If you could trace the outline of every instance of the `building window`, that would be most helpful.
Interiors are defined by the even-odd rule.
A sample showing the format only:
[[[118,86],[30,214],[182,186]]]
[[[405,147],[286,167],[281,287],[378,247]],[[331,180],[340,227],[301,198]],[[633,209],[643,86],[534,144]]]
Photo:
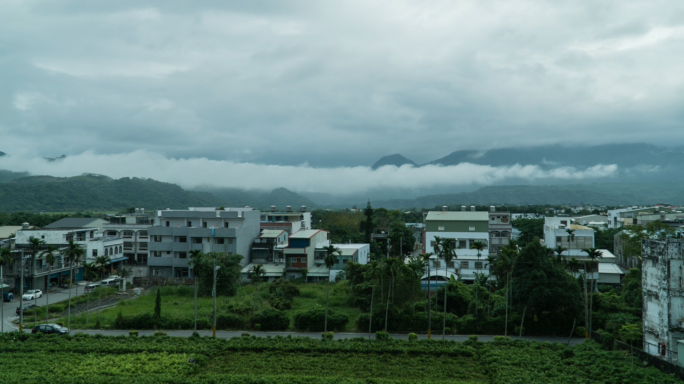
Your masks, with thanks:
[[[430,242],[431,247],[433,247],[434,248],[436,244],[436,243],[434,240]]]
[[[148,231],[144,230],[138,232],[138,236],[147,237],[148,235]]]
[[[458,243],[458,248],[461,249],[465,249],[467,246],[466,240],[459,240]]]
[[[474,231],[477,229],[473,226],[469,226],[469,231]]]
[[[93,257],[97,257],[98,255],[98,251],[97,249],[93,249],[92,251],[92,255]]]
[[[225,244],[225,238],[215,238],[216,244]]]
[[[191,240],[193,244],[201,244],[202,242],[202,238],[200,237],[192,237]]]
[[[483,268],[483,262],[475,262],[475,269],[479,270]]]
[[[172,253],[170,251],[166,251],[166,254],[169,255]]]
[[[183,259],[187,258],[187,253],[185,252],[179,252],[179,258]]]
[[[203,222],[203,227],[206,228],[208,227],[208,223],[206,222],[207,221]]]
[[[153,251],[153,256],[156,257],[161,257],[161,253],[159,251],[155,251],[154,253]]]
[[[154,269],[153,272],[153,276],[161,276],[161,274],[162,274],[160,269]]]
[[[170,225],[170,221],[166,221],[166,227],[169,227]]]
[[[146,242],[140,242],[139,245],[139,249],[142,250],[147,250],[148,246],[148,243]]]
[[[125,250],[132,250],[133,248],[133,243],[131,242],[124,242],[123,246]]]
[[[187,221],[187,225],[188,227],[192,227],[192,222],[191,221]]]
[[[440,231],[444,231],[445,229],[445,227],[443,226],[438,226],[438,230]]]
[[[229,222],[224,222],[224,226],[225,228],[229,228]]]
[[[437,260],[434,260],[433,263],[433,267],[436,268],[440,268],[441,266],[441,261]]]
[[[181,243],[187,243],[187,237],[185,236],[179,236],[178,238],[178,242]]]
[[[469,262],[465,261],[461,261],[460,264],[461,269],[468,269],[469,267]]]
[[[125,231],[124,230],[123,235],[125,238],[129,238],[133,236],[133,232],[131,231]]]

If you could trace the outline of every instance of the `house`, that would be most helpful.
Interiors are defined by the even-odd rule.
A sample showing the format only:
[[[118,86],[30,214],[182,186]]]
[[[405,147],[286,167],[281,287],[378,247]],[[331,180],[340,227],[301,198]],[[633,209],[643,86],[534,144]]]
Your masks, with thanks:
[[[649,216],[646,221],[652,220],[654,218],[649,215],[660,215],[661,213],[670,214],[682,214],[682,209],[678,207],[671,207],[663,205],[657,205],[652,207],[639,207],[635,206],[627,208],[608,210],[608,228],[618,228],[630,225],[644,225],[645,223],[641,221],[644,215]]]
[[[511,221],[511,216],[510,212],[496,211],[495,207],[491,205],[489,215],[489,254],[493,256],[497,256],[503,247],[509,245],[512,237],[513,229]]]
[[[593,248],[595,243],[595,234],[594,229],[584,226],[572,224],[570,217],[546,217],[544,227],[544,242],[547,247],[553,249],[560,245],[567,250],[563,254],[570,257],[580,257],[585,254],[581,249]],[[568,229],[572,230],[572,236],[568,231]]]
[[[306,206],[302,206],[299,212],[293,212],[291,206],[285,207],[285,211],[277,211],[277,206],[271,206],[271,212],[261,212],[260,219],[260,225],[262,229],[266,229],[283,230],[287,231],[289,236],[302,230],[312,229],[311,212],[307,212]]]
[[[111,238],[118,237],[123,238],[123,255],[126,259],[125,262],[126,266],[130,268],[134,277],[148,276],[148,269],[147,260],[149,256],[149,237],[148,228],[154,224],[155,217],[153,213],[145,213],[144,208],[135,208],[134,212],[125,214],[112,215],[108,217],[109,221],[103,225],[103,232],[105,236]]]
[[[151,276],[170,277],[193,277],[189,265],[189,251],[194,250],[199,250],[205,253],[214,252],[224,252],[228,254],[239,254],[243,256],[242,267],[249,265],[249,256],[253,241],[261,233],[259,224],[260,212],[249,208],[234,208],[192,207],[187,210],[161,210],[156,212],[154,224],[147,229],[150,237],[149,247],[150,255],[147,260]]]
[[[243,282],[249,281],[251,277],[251,271],[255,265],[262,265],[265,273],[262,277],[262,281],[273,281],[284,276],[285,264],[285,259],[282,250],[288,246],[288,233],[284,230],[263,229],[259,237],[254,239],[252,245],[250,262],[247,266],[243,267],[241,273]]]
[[[597,227],[600,229],[607,229],[609,220],[607,216],[601,215],[587,215],[585,216],[581,216],[575,217],[571,219],[573,224],[575,224],[592,227]]]
[[[326,252],[322,249],[330,244],[329,233],[323,230],[302,230],[290,236],[288,246],[282,250],[286,260],[285,276],[290,279],[306,276],[308,281],[327,281],[328,277],[328,271],[323,264]]]
[[[684,277],[684,239],[650,239],[642,241],[642,283],[643,305],[643,350],[652,355],[673,362],[677,359],[676,352],[678,348],[678,341],[684,339],[684,292],[681,288]]]

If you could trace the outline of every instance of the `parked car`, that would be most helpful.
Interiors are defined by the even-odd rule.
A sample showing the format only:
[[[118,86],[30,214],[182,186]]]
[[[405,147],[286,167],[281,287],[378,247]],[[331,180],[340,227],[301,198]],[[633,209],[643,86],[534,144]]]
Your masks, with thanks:
[[[25,312],[32,309],[38,308],[38,306],[34,304],[28,304],[17,308],[16,311],[16,315],[19,315],[21,310],[22,311]]]
[[[40,333],[53,334],[57,334],[61,335],[69,333],[69,328],[63,327],[58,324],[44,324],[42,325],[38,325],[33,328],[31,333]]]
[[[118,280],[116,279],[108,279],[110,278],[101,281],[101,283],[102,286],[114,286],[118,285]]]
[[[116,275],[112,275],[108,277],[107,280],[119,280],[121,279],[120,276]]]
[[[9,292],[3,292],[3,302],[9,302],[13,301],[13,293]]]
[[[86,293],[90,292],[94,290],[101,285],[98,283],[92,283],[87,285],[86,284],[85,291]]]
[[[25,295],[22,296],[22,300],[33,300],[41,297],[42,295],[42,291],[35,289],[37,290],[30,290],[23,294]]]

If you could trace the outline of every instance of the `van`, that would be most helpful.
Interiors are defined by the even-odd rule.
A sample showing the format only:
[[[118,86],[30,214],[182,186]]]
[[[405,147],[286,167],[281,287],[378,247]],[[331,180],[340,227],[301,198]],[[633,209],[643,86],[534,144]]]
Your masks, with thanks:
[[[101,283],[102,286],[114,286],[118,285],[118,280],[110,279],[105,279],[107,280],[102,280]]]
[[[85,291],[86,293],[90,292],[94,290],[101,285],[98,283],[92,283],[87,285],[86,284]]]

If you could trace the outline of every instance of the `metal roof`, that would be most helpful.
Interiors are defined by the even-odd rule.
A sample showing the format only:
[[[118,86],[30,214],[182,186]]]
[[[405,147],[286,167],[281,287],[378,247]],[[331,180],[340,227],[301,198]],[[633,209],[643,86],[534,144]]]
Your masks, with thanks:
[[[261,232],[260,238],[276,238],[280,236],[283,232],[286,232],[283,230],[270,230],[266,229]]]
[[[318,277],[328,277],[329,275],[329,270],[327,267],[323,266],[315,266],[308,270],[307,276]]]
[[[358,251],[358,249],[348,248],[339,248],[340,256],[351,256],[355,255]]]
[[[429,211],[425,221],[489,221],[489,213],[481,211]]]
[[[103,223],[107,222],[103,220],[98,218],[64,218],[48,225],[43,228],[48,229],[64,229],[81,228],[92,227],[94,222],[100,221],[100,219]],[[93,225],[97,227],[97,224]]]
[[[289,237],[291,239],[308,239],[320,232],[326,232],[328,231],[316,230],[300,230],[294,234]]]

